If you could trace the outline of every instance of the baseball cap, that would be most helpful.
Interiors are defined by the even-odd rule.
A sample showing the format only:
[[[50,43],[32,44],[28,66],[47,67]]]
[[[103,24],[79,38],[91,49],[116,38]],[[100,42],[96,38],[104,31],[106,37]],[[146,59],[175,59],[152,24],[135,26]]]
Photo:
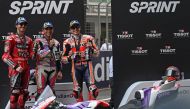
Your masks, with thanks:
[[[24,23],[28,24],[27,20],[23,17],[19,17],[16,21],[16,25],[23,23]]]
[[[53,24],[50,22],[46,22],[43,24],[43,28],[53,28]]]
[[[79,28],[80,26],[80,24],[78,20],[74,20],[70,22],[70,26],[68,27],[73,28]]]

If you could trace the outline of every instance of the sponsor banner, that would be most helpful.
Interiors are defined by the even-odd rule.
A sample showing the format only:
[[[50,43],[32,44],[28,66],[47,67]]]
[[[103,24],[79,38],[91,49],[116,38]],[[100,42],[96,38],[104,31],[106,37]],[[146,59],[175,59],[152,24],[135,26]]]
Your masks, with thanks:
[[[160,49],[160,54],[176,54],[176,49],[173,48],[169,45],[165,45],[164,48]]]
[[[53,33],[54,38],[58,40],[60,43],[62,48],[62,43],[64,39],[64,35],[62,34],[68,34],[69,32],[69,22],[76,19],[77,20],[81,23],[81,29],[83,34],[84,30],[84,19],[85,15],[84,6],[85,0],[1,0],[0,3],[0,8],[1,18],[0,23],[3,27],[1,28],[0,35],[0,55],[1,57],[4,50],[4,40],[5,42],[7,36],[13,33],[16,33],[15,23],[17,18],[21,16],[26,18],[28,22],[26,33],[26,35],[30,36],[33,40],[34,39],[38,37],[41,37],[40,32],[41,32],[43,23],[48,21],[53,23],[54,27],[54,35]],[[0,66],[2,73],[0,73],[0,85],[9,84],[9,80],[7,74],[7,65],[1,61],[0,62]],[[5,106],[4,98],[5,97],[0,97],[0,108],[3,109]],[[0,94],[1,95],[5,96],[6,94],[7,100],[9,95],[8,91],[3,92],[5,93]],[[34,68],[35,64],[33,61],[29,61],[31,68]],[[8,90],[10,89],[5,89]]]
[[[151,30],[150,33],[146,33],[145,35],[147,39],[158,39],[162,38],[162,33],[160,33],[155,30]]]
[[[137,48],[136,46],[136,49],[131,50],[131,55],[148,55],[148,50],[147,49],[143,49],[143,47],[142,46],[138,46]]]
[[[112,51],[101,51],[99,56],[98,58],[94,58],[93,61],[93,66],[94,76],[97,86],[97,87],[102,88],[109,87],[109,61],[112,55]]]
[[[189,18],[190,20],[190,15],[186,13],[190,8],[190,1],[178,0],[160,0],[156,1],[148,0],[140,1],[142,0],[120,0],[118,3],[118,0],[112,0],[112,29],[113,33],[112,37],[113,45],[113,57],[114,77],[114,85],[118,87],[114,89],[115,93],[122,93],[115,95],[115,103],[117,108],[125,91],[132,84],[137,81],[158,80],[164,73],[165,68],[171,65],[177,66],[181,70],[188,73],[190,70],[188,66],[190,63],[188,59],[190,55],[189,37],[190,25]],[[190,74],[186,74],[186,78],[190,78]]]
[[[57,2],[53,0],[48,0],[46,1],[13,1],[10,3],[10,7],[8,12],[9,12],[10,15],[22,15],[26,13],[34,14],[39,15],[44,14],[42,15],[51,14],[67,14],[69,6],[69,5],[73,4],[74,1],[72,0],[60,0]]]
[[[130,33],[127,31],[123,31],[122,34],[118,34],[117,37],[117,39],[134,39],[134,34]]]
[[[176,39],[180,38],[178,39],[183,38],[189,38],[190,36],[189,37],[189,32],[184,30],[185,29],[179,29],[178,31],[173,33],[173,38],[178,38]]]
[[[162,12],[168,13],[172,13],[176,11],[176,8],[178,8],[180,4],[180,1],[150,1],[146,0],[148,1],[142,1],[136,2],[136,1],[131,3],[130,5],[132,6],[130,7],[129,12],[132,14],[139,13],[137,14],[144,13],[164,13]]]

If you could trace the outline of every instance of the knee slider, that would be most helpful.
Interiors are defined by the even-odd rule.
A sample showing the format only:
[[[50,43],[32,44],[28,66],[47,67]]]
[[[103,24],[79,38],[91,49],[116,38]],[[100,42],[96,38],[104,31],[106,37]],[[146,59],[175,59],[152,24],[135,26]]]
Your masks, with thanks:
[[[10,103],[17,103],[18,98],[19,94],[16,93],[12,93],[10,96]]]
[[[19,96],[20,90],[15,89],[13,90],[12,91],[12,92],[10,96],[10,102],[13,103],[17,102]]]
[[[20,108],[24,108],[25,102],[28,100],[29,96],[29,92],[26,90],[25,90],[19,95],[18,102]]]

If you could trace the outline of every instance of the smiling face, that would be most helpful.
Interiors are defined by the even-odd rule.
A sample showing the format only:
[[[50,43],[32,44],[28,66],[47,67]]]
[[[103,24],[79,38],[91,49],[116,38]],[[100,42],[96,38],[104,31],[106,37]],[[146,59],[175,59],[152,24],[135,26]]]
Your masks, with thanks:
[[[70,27],[70,32],[75,35],[80,35],[80,31],[81,31],[80,27],[74,26],[72,27]]]
[[[51,38],[53,34],[53,28],[51,27],[46,27],[48,28],[43,28],[43,32],[45,37],[49,39],[51,39]]]

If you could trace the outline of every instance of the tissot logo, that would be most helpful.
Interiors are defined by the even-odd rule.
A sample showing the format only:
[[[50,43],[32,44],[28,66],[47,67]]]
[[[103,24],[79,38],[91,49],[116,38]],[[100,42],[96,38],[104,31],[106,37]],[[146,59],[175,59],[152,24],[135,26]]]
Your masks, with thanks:
[[[2,41],[3,40],[6,40],[7,38],[7,36],[1,36]]]
[[[146,38],[149,39],[161,38],[162,34],[163,33],[159,33],[155,30],[151,30],[150,33],[145,34]]]
[[[61,0],[57,2],[54,0],[49,0],[45,1],[13,1],[10,5],[9,14],[14,15],[21,14],[21,15],[25,13],[26,12],[30,12],[32,14],[54,14],[52,13],[57,14],[66,14],[68,10],[70,4],[73,3],[73,0]]]
[[[35,39],[38,38],[42,38],[44,36],[40,34],[36,34],[38,35],[33,35],[34,40]]]
[[[173,32],[174,38],[189,38],[190,36],[189,37],[189,32],[187,32],[183,29],[182,29],[178,30],[178,32],[174,33]]]
[[[166,45],[164,49],[160,49],[160,54],[175,54],[176,53],[176,49],[172,48],[170,45]]]
[[[143,49],[143,47],[139,46],[134,50],[131,50],[131,55],[147,55],[148,54],[148,50]]]
[[[2,35],[1,38],[2,40],[6,40],[8,36],[15,34],[12,32],[8,32],[7,35]]]
[[[180,2],[181,1],[168,1],[170,2],[166,1],[152,1],[148,2],[142,1],[144,2],[132,2],[131,5],[131,9],[129,9],[129,12],[132,13],[143,13],[141,12],[150,13],[158,13],[167,12],[167,13],[171,12],[175,12],[177,7],[178,4],[179,6]]]
[[[62,34],[63,38],[68,38],[72,36],[71,34]]]
[[[134,35],[130,33],[127,31],[123,31],[121,35],[117,35],[117,38],[120,39],[134,39],[133,36]]]

